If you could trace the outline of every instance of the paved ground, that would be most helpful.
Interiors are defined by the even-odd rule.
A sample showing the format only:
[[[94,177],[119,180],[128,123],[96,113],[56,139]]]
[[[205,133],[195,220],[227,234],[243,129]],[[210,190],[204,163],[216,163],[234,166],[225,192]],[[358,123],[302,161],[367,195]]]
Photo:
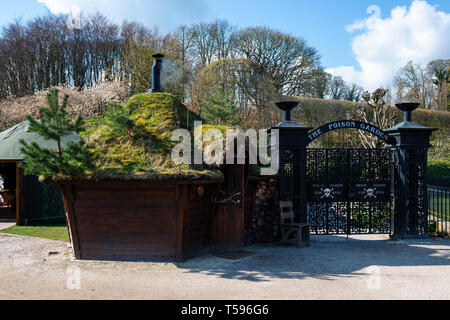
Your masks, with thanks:
[[[236,261],[232,261],[212,256],[203,257],[179,264],[165,263],[134,263],[74,261],[70,259],[70,248],[62,242],[14,236],[0,235],[0,299],[450,299],[450,240],[424,240],[390,241],[378,236],[353,236],[349,241],[342,237],[314,237],[310,248],[281,247],[277,245],[249,247],[245,250],[254,251],[255,255]]]
[[[4,220],[0,219],[0,231],[11,227],[15,225],[15,221],[11,222],[7,221],[9,220]]]
[[[0,208],[0,230],[3,230],[15,225],[16,219],[15,221],[15,216],[14,212],[11,212],[10,209],[2,208]]]

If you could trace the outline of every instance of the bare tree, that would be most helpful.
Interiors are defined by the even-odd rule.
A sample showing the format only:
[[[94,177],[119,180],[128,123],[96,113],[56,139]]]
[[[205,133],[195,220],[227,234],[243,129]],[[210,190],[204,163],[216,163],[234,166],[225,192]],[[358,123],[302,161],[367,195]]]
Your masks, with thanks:
[[[177,65],[180,69],[181,76],[180,77],[180,84],[182,92],[181,96],[183,100],[188,96],[191,88],[188,86],[192,83],[194,76],[194,64],[195,60],[194,45],[192,28],[185,25],[181,25],[176,30],[173,35],[173,49]]]
[[[196,52],[199,61],[198,63],[200,67],[205,67],[210,64],[213,60],[216,49],[216,43],[214,38],[215,30],[212,24],[204,23],[200,23],[194,25],[191,30],[192,32],[192,37]]]
[[[433,98],[433,91],[431,79],[427,75],[426,69],[422,68],[419,64],[414,64],[411,60],[407,65],[398,72],[395,78],[395,84],[397,88],[397,102],[407,101],[420,103],[423,108],[431,109]]]
[[[445,60],[439,59],[441,60],[435,60],[430,62],[427,67],[428,71],[433,83],[436,87],[437,94],[436,95],[436,104],[439,110],[443,111],[447,111],[448,91],[448,85],[450,82],[450,59]]]
[[[329,92],[329,85],[331,81],[332,77],[331,74],[328,73],[324,71],[320,68],[319,68],[313,72],[312,90],[310,90],[309,95],[307,92],[305,96],[313,97],[317,98],[324,99]]]
[[[260,65],[271,78],[277,92],[289,95],[301,95],[308,90],[310,81],[313,79],[314,73],[319,67],[319,57],[315,49],[308,46],[305,40],[301,38],[292,36],[266,27],[250,27],[239,32],[239,50],[241,55],[246,58],[254,61]]]
[[[346,83],[341,76],[333,76],[331,80],[329,87],[330,98],[334,100],[339,100],[343,99],[347,92],[347,85]]]
[[[201,115],[201,111],[202,102],[208,100],[216,91],[218,87],[226,99],[236,102],[239,113],[239,117],[243,120],[242,125],[247,127],[249,118],[257,119],[258,123],[251,123],[251,125],[270,126],[273,115],[274,107],[273,102],[275,94],[275,90],[270,78],[258,64],[248,59],[240,58],[227,58],[216,61],[202,70],[195,79],[192,97],[193,97],[192,104],[198,114]]]
[[[3,49],[1,54],[7,56],[6,63],[2,71],[6,73],[6,79],[9,86],[9,90],[12,95],[23,96],[33,93],[34,85],[33,72],[30,72],[30,68],[34,65],[35,56],[30,49],[30,43],[27,37],[27,30],[19,21],[15,21],[3,29],[2,40]]]
[[[24,23],[17,21],[4,27],[0,39],[0,55],[1,59],[0,72],[0,97],[11,95],[21,96],[33,94],[37,91],[44,90],[52,86],[65,85],[75,85],[79,90],[96,85],[104,81],[120,78],[120,47],[119,26],[109,22],[107,18],[98,13],[91,16],[81,16],[80,23],[74,28],[68,26],[67,15],[48,15],[36,18]]]
[[[151,71],[154,60],[152,56],[153,55],[158,52],[165,54],[168,59],[174,59],[171,54],[174,52],[167,52],[166,50],[171,47],[170,44],[173,39],[170,35],[161,35],[156,29],[147,34],[146,38],[142,39],[138,42],[134,41],[130,41],[122,50],[122,68],[126,82],[128,82],[132,93],[140,93],[145,92],[151,88],[152,84],[151,75]]]
[[[362,96],[366,103],[367,104],[355,104],[355,107],[349,111],[349,117],[354,118],[367,123],[370,123],[381,129],[386,129],[391,127],[399,121],[398,116],[394,111],[394,108],[387,104],[384,99],[388,92],[389,91],[380,87],[371,94],[367,90]],[[383,148],[384,142],[374,136],[368,135],[366,131],[358,130],[360,142],[365,148]]]
[[[237,27],[231,24],[225,20],[216,20],[210,24],[210,32],[211,36],[214,40],[215,44],[215,56],[217,60],[232,57],[235,50],[237,39]]]
[[[187,65],[193,63],[193,48],[194,50],[193,32],[191,28],[185,25],[180,25],[174,33],[173,37],[176,40],[174,49],[175,49],[177,61],[182,65]]]

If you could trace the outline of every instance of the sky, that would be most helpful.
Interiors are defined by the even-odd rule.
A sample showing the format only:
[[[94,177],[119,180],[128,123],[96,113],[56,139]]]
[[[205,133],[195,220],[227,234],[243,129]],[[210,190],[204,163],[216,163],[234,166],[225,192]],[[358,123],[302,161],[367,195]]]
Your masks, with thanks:
[[[266,26],[304,38],[308,43],[319,51],[324,68],[334,75],[341,75],[348,83],[355,83],[367,89],[372,90],[380,86],[391,87],[395,73],[410,60],[423,65],[436,58],[450,58],[450,0],[276,0],[140,0],[0,0],[2,7],[0,14],[0,26],[19,18],[25,20],[51,12],[56,13],[101,12],[117,23],[123,20],[136,20],[150,27],[158,26],[161,31],[171,32],[179,25],[219,19],[225,19],[243,28],[250,26]]]

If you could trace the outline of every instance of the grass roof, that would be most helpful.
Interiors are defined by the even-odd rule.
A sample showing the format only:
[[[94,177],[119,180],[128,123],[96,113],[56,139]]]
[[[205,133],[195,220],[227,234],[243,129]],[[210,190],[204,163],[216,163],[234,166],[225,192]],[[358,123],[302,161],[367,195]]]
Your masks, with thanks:
[[[199,118],[184,106],[176,96],[168,93],[150,93],[148,94],[138,94],[132,97],[122,106],[117,106],[115,110],[89,120],[86,125],[86,131],[82,133],[85,138],[92,153],[96,170],[80,180],[107,180],[111,179],[128,180],[156,180],[193,179],[210,179],[215,180],[224,179],[220,171],[207,168],[192,169],[189,165],[175,165],[171,159],[172,148],[179,142],[171,142],[172,131],[181,128],[192,130],[194,121]]]

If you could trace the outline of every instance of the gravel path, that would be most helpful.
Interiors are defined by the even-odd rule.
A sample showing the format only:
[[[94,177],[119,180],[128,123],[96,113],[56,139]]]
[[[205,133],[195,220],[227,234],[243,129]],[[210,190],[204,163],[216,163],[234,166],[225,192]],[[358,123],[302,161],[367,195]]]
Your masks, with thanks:
[[[299,249],[276,245],[250,247],[245,250],[256,252],[252,256],[235,261],[209,256],[198,258],[182,263],[149,263],[73,261],[70,248],[63,242],[18,236],[0,235],[0,299],[296,299],[450,299],[450,240],[423,240],[389,241],[383,236],[354,236],[347,240],[344,236],[313,237],[311,247]]]

